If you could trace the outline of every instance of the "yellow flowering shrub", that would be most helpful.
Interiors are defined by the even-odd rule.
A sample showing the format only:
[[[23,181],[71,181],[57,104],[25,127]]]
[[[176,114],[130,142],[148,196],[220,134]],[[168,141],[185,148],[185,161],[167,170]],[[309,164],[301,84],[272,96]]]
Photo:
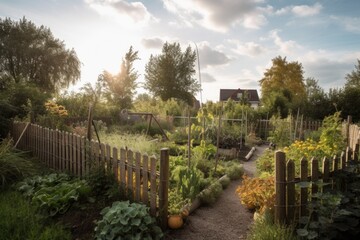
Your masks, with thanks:
[[[264,178],[251,178],[245,175],[244,174],[242,184],[237,188],[236,192],[240,198],[240,202],[244,205],[249,209],[256,209],[261,213],[268,209],[273,209],[275,202],[275,198],[274,177],[272,176]]]
[[[54,129],[64,130],[68,130],[68,128],[65,124],[65,123],[64,119],[68,116],[68,112],[64,106],[60,105],[53,101],[49,100],[44,105],[46,110],[46,114],[43,116],[39,118],[39,124],[45,127],[48,127]]]

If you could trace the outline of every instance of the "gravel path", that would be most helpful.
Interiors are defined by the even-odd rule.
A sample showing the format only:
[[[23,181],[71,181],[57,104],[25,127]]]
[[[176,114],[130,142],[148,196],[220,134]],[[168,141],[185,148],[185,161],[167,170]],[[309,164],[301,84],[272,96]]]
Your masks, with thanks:
[[[183,228],[176,230],[170,230],[166,235],[165,239],[170,240],[181,239],[188,240],[225,240],[246,239],[246,235],[253,220],[253,213],[249,211],[241,205],[238,197],[235,192],[242,180],[231,181],[233,182],[224,191],[221,196],[215,204],[211,206],[202,206],[193,212],[188,218]],[[244,162],[245,173],[252,176],[256,171],[256,158],[261,155],[268,146],[258,146],[252,158],[248,162]]]

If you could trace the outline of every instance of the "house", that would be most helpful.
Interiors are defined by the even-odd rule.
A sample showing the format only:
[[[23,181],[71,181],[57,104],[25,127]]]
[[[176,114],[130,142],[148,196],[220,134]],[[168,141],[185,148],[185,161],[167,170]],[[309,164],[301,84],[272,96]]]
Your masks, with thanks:
[[[241,102],[242,101],[247,102],[255,109],[258,107],[260,102],[258,93],[256,89],[242,89],[238,88],[240,89],[220,89],[220,101],[227,101],[230,99],[237,102]]]

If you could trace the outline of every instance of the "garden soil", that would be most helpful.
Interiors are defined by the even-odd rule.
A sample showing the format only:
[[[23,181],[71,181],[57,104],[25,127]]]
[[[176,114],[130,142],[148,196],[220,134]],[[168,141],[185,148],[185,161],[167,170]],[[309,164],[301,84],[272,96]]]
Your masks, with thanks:
[[[247,209],[242,205],[236,192],[237,187],[241,184],[241,179],[232,182],[223,192],[221,196],[213,206],[202,206],[194,211],[187,219],[183,227],[177,230],[169,230],[166,234],[165,240],[226,240],[245,239],[253,222],[253,213]],[[256,171],[256,160],[265,150],[267,146],[263,145],[261,146],[257,146],[253,156],[249,161],[243,162],[246,175],[253,176]]]

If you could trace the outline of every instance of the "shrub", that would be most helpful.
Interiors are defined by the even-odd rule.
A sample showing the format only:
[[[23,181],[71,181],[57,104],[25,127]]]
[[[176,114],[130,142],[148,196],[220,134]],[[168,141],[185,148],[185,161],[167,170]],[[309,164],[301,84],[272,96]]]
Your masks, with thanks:
[[[272,175],[274,173],[275,169],[275,163],[274,154],[274,150],[268,149],[266,149],[260,157],[256,160],[256,164],[257,172],[259,175],[263,173],[264,172],[268,173]]]
[[[34,174],[36,170],[33,164],[30,160],[26,159],[25,153],[23,152],[12,150],[12,141],[8,139],[4,139],[0,144],[0,187],[4,188],[5,187],[14,182],[19,180],[24,177]]]
[[[136,203],[131,203],[131,204],[127,201],[122,202],[116,201],[109,207],[104,208],[101,212],[102,218],[101,220],[97,221],[95,229],[95,238],[99,240],[126,239],[160,239],[163,235],[161,230],[155,223],[155,219],[150,216],[148,212],[148,208],[144,205]]]
[[[260,178],[250,178],[245,175],[243,178],[243,181],[236,191],[240,199],[241,203],[245,205],[248,209],[257,209],[261,213],[268,209],[273,209],[275,200],[274,177]]]
[[[230,161],[225,163],[225,174],[232,180],[240,179],[244,172],[244,170],[243,165],[234,161]]]
[[[225,189],[230,185],[231,179],[226,175],[222,177],[219,179],[220,184],[222,185],[223,189]]]

